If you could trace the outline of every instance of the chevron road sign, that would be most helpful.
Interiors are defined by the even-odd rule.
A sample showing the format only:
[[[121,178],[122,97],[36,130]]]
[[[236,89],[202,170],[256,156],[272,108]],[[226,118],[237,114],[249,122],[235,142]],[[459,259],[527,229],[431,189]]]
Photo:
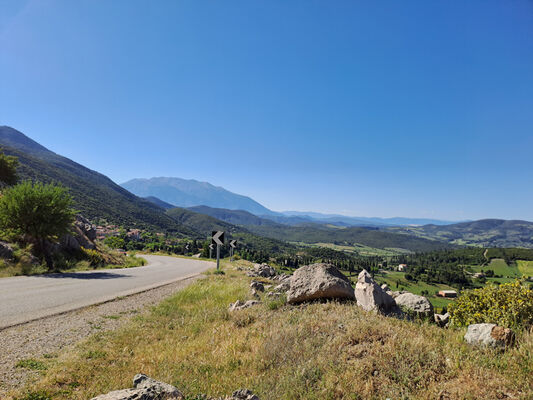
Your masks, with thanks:
[[[234,261],[233,260],[234,248],[235,250],[237,241],[235,240],[230,240],[229,244],[230,246],[230,262]]]
[[[224,245],[224,231],[212,231],[212,244],[216,244],[217,248],[217,270],[221,269],[220,268],[220,246]]]
[[[210,250],[213,250],[214,248],[214,244],[210,244],[209,247]]]
[[[212,234],[212,243],[217,245],[220,246],[224,244],[224,232],[222,231],[213,231]]]

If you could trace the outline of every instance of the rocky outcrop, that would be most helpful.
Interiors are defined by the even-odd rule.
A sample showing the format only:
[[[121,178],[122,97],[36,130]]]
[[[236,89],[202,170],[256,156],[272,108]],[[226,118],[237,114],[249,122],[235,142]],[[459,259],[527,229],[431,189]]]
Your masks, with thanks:
[[[320,299],[354,299],[354,291],[348,279],[335,267],[329,264],[320,263],[302,267],[295,271],[290,280],[290,287],[287,293],[287,299],[288,303],[293,304]]]
[[[13,259],[13,249],[9,243],[2,241],[0,241],[0,258],[11,260]]]
[[[278,292],[287,292],[290,288],[290,281],[283,281],[283,282],[273,288],[273,291]]]
[[[244,303],[239,300],[238,300],[234,303],[230,304],[229,308],[229,312],[232,312],[248,308],[257,305],[261,303],[260,301],[253,300],[249,300],[245,302]]]
[[[291,275],[284,273],[280,273],[282,274],[277,275],[272,278],[272,280],[279,282],[289,282],[292,275]]]
[[[247,273],[248,276],[253,277],[261,277],[270,278],[276,276],[276,272],[275,269],[270,266],[266,264],[256,264],[252,270]]]
[[[260,282],[256,281],[252,281],[250,285],[250,288],[258,292],[263,292],[265,289],[264,284]]]
[[[181,399],[185,398],[179,390],[173,386],[165,383],[154,380],[143,374],[139,374],[134,377],[133,382],[134,388],[115,391],[94,398],[91,400],[158,400]]]
[[[406,293],[410,293],[406,291],[391,291],[389,292],[388,292],[394,299],[399,296]]]
[[[425,319],[434,316],[434,309],[432,304],[426,297],[409,293],[405,293],[398,296],[394,299],[396,303],[402,310],[406,315],[412,317]]]
[[[71,234],[68,234],[63,237],[60,244],[64,249],[69,250],[80,250],[82,247],[88,249],[96,249],[95,238],[96,240],[96,228],[86,219],[82,216],[78,215],[73,225]]]
[[[514,335],[511,329],[496,325],[497,324],[483,323],[481,324],[477,324],[469,325],[466,333],[464,339],[468,344],[475,345],[493,347],[506,347],[512,345],[514,339]]]
[[[75,220],[74,225],[79,228],[82,233],[91,241],[93,242],[95,241],[97,237],[97,233],[96,228],[93,224],[91,224],[89,220],[80,215],[77,215]]]
[[[259,297],[259,293],[265,291],[265,287],[263,284],[263,283],[256,281],[252,281],[250,285],[251,290],[251,294],[256,297]]]
[[[355,289],[355,297],[359,306],[368,311],[378,311],[386,313],[398,312],[397,306],[391,295],[384,291],[381,287],[371,276],[365,269],[358,276],[358,280]]]
[[[135,388],[129,389],[119,390],[95,397],[90,400],[165,400],[176,399],[185,400],[186,398],[180,391],[173,386],[165,383],[154,380],[143,374],[135,375],[133,382]],[[254,395],[249,389],[242,389],[234,392],[232,395],[222,398],[210,398],[203,394],[195,396],[186,397],[191,398],[207,400],[260,400],[258,396]]]

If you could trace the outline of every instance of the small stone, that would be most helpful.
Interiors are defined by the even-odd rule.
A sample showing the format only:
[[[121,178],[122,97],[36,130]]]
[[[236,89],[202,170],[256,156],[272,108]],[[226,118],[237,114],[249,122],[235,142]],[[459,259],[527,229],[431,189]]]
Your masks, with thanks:
[[[513,344],[514,338],[514,334],[511,329],[488,323],[484,323],[480,324],[475,324],[469,325],[464,338],[466,342],[472,345],[477,345],[493,347],[507,347]]]

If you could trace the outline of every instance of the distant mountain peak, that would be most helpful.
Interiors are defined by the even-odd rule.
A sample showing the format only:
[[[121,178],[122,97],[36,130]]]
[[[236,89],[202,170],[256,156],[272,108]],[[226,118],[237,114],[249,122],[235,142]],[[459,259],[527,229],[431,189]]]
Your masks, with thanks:
[[[187,179],[172,177],[155,177],[151,178],[137,178],[121,184],[122,187],[141,197],[155,197],[167,203],[180,207],[186,207],[205,206],[233,210],[244,210],[256,215],[268,215],[273,214],[273,212],[249,197],[237,194],[229,191],[219,186],[215,186],[210,183],[200,181],[193,179]]]

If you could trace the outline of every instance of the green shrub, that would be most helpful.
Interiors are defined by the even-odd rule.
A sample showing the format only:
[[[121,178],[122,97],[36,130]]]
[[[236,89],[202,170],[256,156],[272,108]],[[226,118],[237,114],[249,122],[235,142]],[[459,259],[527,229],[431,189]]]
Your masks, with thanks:
[[[36,244],[38,249],[45,257],[49,270],[54,268],[52,256],[47,242],[55,242],[62,236],[70,231],[76,212],[72,209],[73,201],[66,188],[52,184],[33,183],[29,180],[4,190],[0,200],[0,229],[7,234],[16,236],[25,242]]]
[[[52,400],[52,395],[51,395],[47,392],[43,391],[40,391],[36,392],[29,392],[23,397],[19,398],[19,400]]]
[[[502,284],[498,286],[494,285],[489,285],[481,289],[467,290],[454,302],[448,306],[452,324],[459,326],[465,326],[478,323],[492,323],[511,328],[525,328],[533,325],[533,291],[525,285],[525,280],[516,280],[515,282]]]
[[[18,368],[24,368],[32,370],[46,370],[47,366],[42,362],[34,359],[22,359],[24,360],[19,360],[16,364],[17,369]]]
[[[105,264],[105,260],[103,256],[99,251],[91,249],[87,249],[82,247],[81,251],[82,251],[85,257],[89,260],[90,264],[92,267],[96,267],[101,266]]]

